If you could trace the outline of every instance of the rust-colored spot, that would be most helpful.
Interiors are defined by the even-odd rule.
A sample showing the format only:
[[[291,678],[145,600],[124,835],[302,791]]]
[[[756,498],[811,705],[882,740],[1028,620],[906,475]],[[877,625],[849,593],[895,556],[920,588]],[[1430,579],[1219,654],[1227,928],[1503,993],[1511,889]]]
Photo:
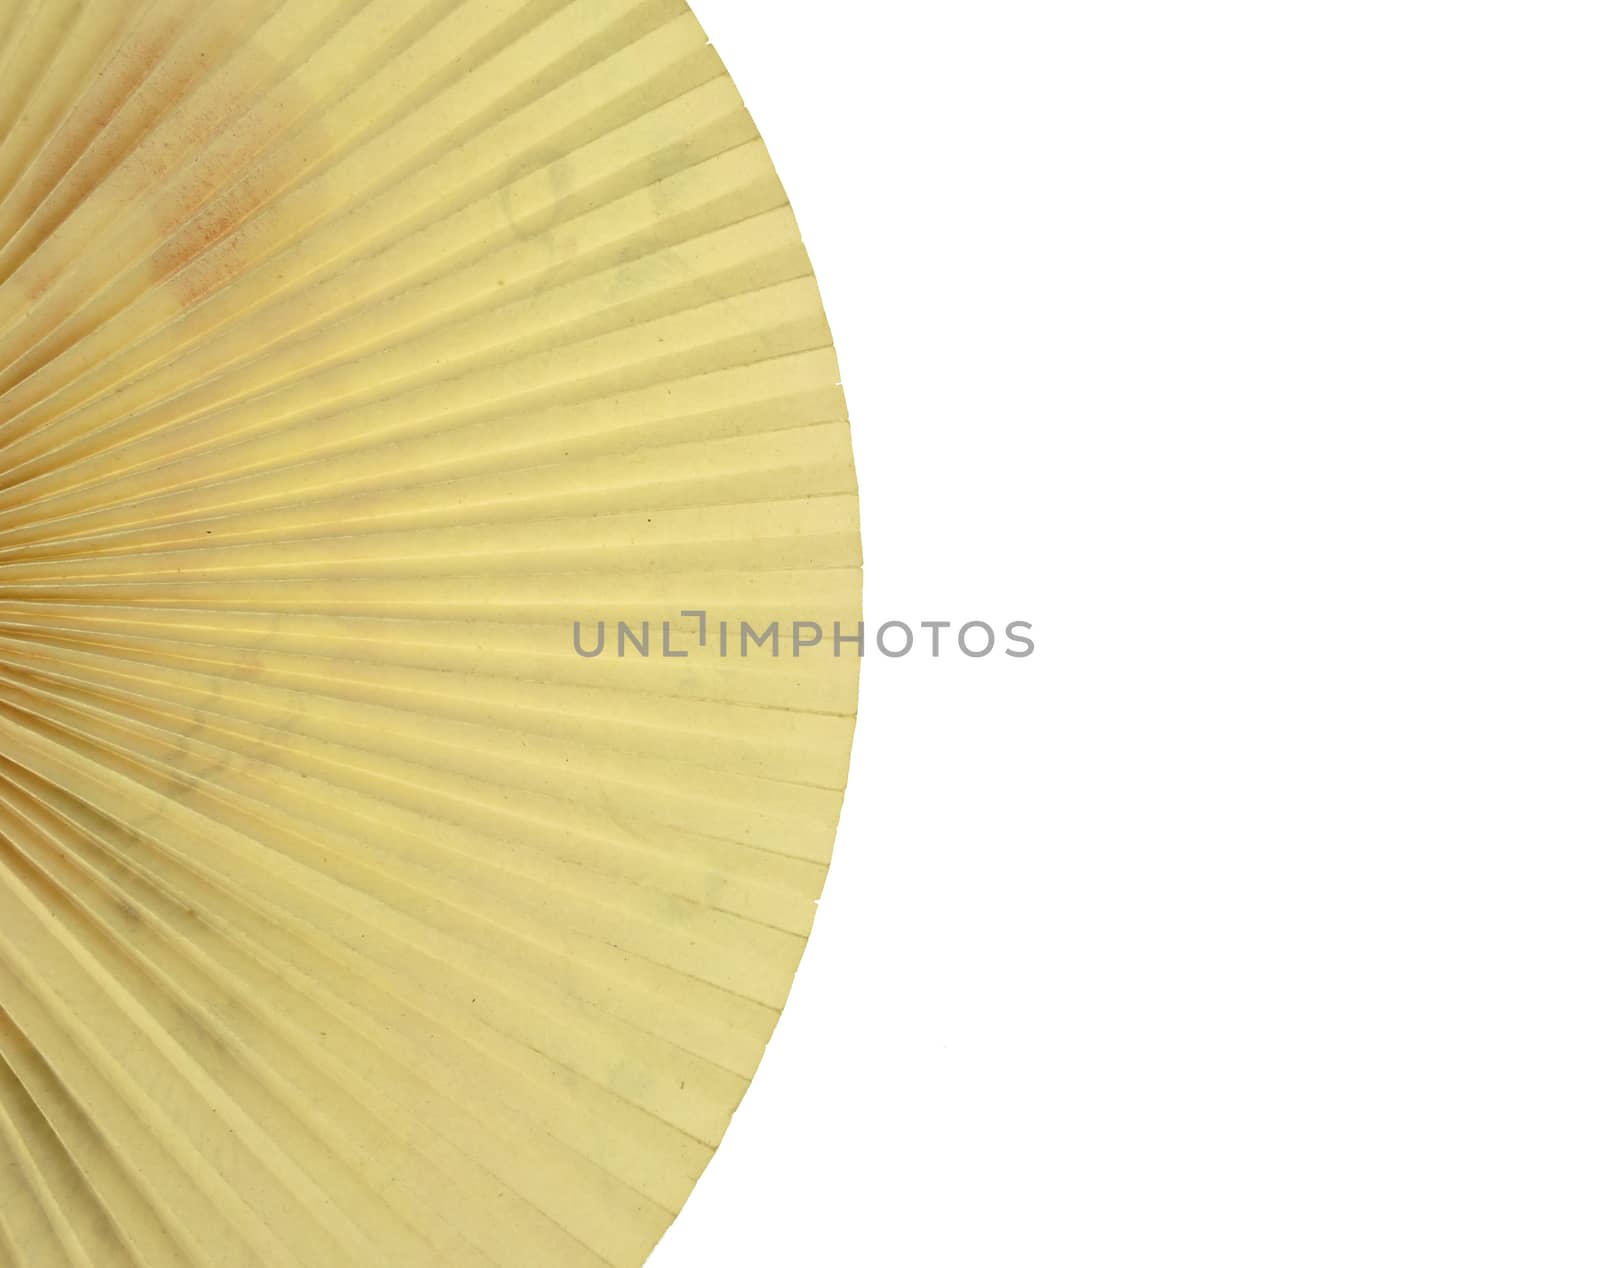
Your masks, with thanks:
[[[253,40],[254,24],[270,5],[209,5],[173,0],[183,21],[138,27],[112,58],[90,115],[102,130],[97,137],[61,136],[62,154],[50,160],[58,168],[69,151],[80,150],[66,172],[0,253],[0,274],[26,298],[22,313],[8,323],[0,315],[0,365],[11,365],[0,390],[48,360],[154,287],[170,288],[179,307],[190,305],[232,279],[251,262],[240,252],[221,249],[238,228],[285,189],[285,166],[269,159],[274,148],[311,113],[312,102],[298,83]]]

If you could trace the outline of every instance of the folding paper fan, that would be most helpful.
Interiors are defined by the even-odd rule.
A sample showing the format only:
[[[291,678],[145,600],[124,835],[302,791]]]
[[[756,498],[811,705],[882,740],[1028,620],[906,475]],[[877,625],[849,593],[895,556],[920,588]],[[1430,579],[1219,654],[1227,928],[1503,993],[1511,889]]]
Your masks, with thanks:
[[[764,1053],[813,921],[841,805],[855,709],[860,615],[860,548],[850,438],[824,311],[783,190],[733,84],[679,0],[0,0],[0,1262],[22,1268],[620,1266],[642,1264],[703,1171]]]

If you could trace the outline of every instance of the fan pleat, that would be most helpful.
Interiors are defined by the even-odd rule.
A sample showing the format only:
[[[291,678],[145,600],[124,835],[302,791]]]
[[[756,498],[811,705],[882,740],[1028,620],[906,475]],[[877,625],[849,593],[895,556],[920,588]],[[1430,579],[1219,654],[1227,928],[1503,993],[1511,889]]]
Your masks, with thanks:
[[[849,426],[821,301],[784,189],[732,83],[682,0],[0,0],[0,1266],[90,1268],[641,1265],[690,1194],[749,1084],[785,1002],[822,893],[848,767],[859,665],[852,637],[861,621],[861,550]],[[738,649],[741,627],[816,623],[823,646]],[[684,658],[619,646],[622,625],[671,632]],[[599,658],[576,654],[603,629],[613,640]]]

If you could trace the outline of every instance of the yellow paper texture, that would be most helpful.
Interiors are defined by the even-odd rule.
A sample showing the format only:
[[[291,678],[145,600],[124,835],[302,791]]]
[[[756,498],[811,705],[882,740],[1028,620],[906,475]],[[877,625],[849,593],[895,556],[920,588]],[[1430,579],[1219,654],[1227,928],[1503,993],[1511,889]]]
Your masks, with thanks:
[[[702,30],[679,0],[0,0],[0,1264],[10,1268],[451,1268],[640,1265],[686,1200],[754,1073],[787,995],[823,886],[848,766],[859,666],[853,647],[724,657],[696,643],[697,619],[859,626],[861,554],[849,430],[828,328],[795,223],[764,146]],[[656,626],[654,655],[576,654],[573,624]],[[693,656],[660,654],[664,620]]]

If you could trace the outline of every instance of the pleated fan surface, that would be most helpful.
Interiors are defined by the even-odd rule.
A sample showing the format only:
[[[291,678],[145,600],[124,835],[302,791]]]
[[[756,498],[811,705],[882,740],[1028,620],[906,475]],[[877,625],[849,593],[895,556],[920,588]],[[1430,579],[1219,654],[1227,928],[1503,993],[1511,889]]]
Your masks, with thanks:
[[[599,1268],[641,1265],[689,1196],[757,1069],[812,927],[845,787],[860,667],[853,646],[717,648],[716,623],[858,628],[862,564],[849,430],[828,325],[783,187],[732,82],[681,0],[0,0],[0,1263],[10,1268]],[[653,628],[650,655],[617,634]]]

